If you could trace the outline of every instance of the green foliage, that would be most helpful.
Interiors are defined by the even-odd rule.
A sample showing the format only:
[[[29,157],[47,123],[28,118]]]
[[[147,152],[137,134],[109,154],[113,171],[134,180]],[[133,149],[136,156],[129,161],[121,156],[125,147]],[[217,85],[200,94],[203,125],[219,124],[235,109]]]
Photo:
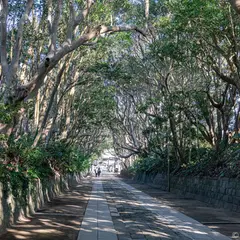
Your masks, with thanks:
[[[130,168],[126,168],[122,169],[120,174],[122,177],[129,178],[133,177],[136,173],[136,169],[132,166],[128,167]]]
[[[83,171],[89,167],[89,157],[82,154],[80,150],[75,147],[68,146],[64,143],[60,142],[55,142],[49,145],[48,149],[40,146],[36,147],[32,147],[33,139],[24,135],[22,138],[17,141],[10,142],[9,147],[0,155],[1,159],[4,159],[5,164],[2,164],[2,169],[0,173],[0,178],[5,179],[5,174],[10,173],[9,178],[15,174],[23,174],[29,178],[35,178],[46,179],[53,175],[55,171],[65,174],[72,172],[79,172]]]
[[[113,25],[115,21],[124,22],[128,19],[129,15],[126,13],[131,13],[133,5],[130,2],[126,0],[105,1],[100,0],[102,1],[96,1],[91,11],[91,14],[88,19],[88,24],[93,26],[94,25],[103,24],[110,25],[112,21]],[[118,20],[115,19],[118,18]]]
[[[24,182],[39,178],[46,180],[57,172],[64,174],[85,171],[95,157],[84,154],[81,143],[86,139],[86,146],[90,141],[97,145],[94,152],[101,151],[101,143],[103,136],[98,129],[107,128],[118,133],[115,139],[123,139],[116,144],[124,149],[139,148],[139,157],[132,168],[128,169],[129,173],[167,171],[166,137],[171,145],[170,153],[171,171],[180,165],[179,174],[204,174],[225,176],[230,175],[239,175],[239,154],[238,145],[225,149],[222,139],[216,139],[224,122],[217,124],[216,115],[221,111],[217,120],[231,118],[231,116],[220,116],[222,111],[216,110],[208,99],[207,90],[214,92],[214,100],[221,103],[222,95],[222,82],[215,84],[217,76],[212,67],[221,66],[221,71],[231,77],[237,76],[238,56],[235,52],[238,48],[239,28],[239,17],[232,13],[227,2],[214,0],[174,0],[150,1],[150,15],[147,21],[144,16],[144,1],[117,0],[113,1],[96,0],[86,18],[77,28],[73,41],[97,26],[133,24],[139,27],[147,26],[148,37],[132,36],[132,32],[96,36],[97,44],[89,48],[85,46],[75,50],[72,58],[61,82],[55,98],[57,102],[66,88],[73,83],[75,67],[80,72],[73,94],[66,93],[58,107],[59,113],[54,127],[61,125],[58,130],[67,130],[65,118],[69,116],[72,128],[68,133],[68,142],[58,139],[59,135],[54,133],[49,145],[46,148],[40,140],[38,147],[32,147],[35,124],[33,120],[34,110],[34,102],[30,103],[24,114],[33,130],[28,136],[23,134],[21,123],[16,128],[18,139],[9,138],[5,135],[0,135],[0,142],[8,143],[7,147],[0,144],[0,179],[9,182],[18,189],[24,189]],[[48,7],[44,0],[35,1],[32,19],[24,25],[23,42],[19,65],[22,71],[17,73],[17,77],[24,75],[23,82],[31,82],[36,67],[49,51],[49,36],[47,24]],[[25,6],[25,1],[11,1],[8,19],[10,19],[8,37],[7,50],[9,54],[17,34],[16,24],[21,16]],[[64,1],[64,7],[57,31],[57,47],[60,47],[66,36],[69,20],[69,1]],[[0,102],[0,123],[7,124],[12,122],[20,106],[7,106]],[[85,0],[76,0],[74,8],[85,9]],[[53,84],[48,80],[48,90],[42,103],[48,99]],[[54,78],[57,73],[55,67],[48,76],[49,80]],[[231,94],[226,93],[223,105],[228,102]],[[214,138],[211,149],[206,145]],[[53,1],[53,8],[55,9],[59,1]],[[240,136],[236,135],[232,138],[238,142]],[[46,84],[39,92],[45,91]],[[92,141],[91,136],[99,136]],[[127,138],[127,148],[123,146]],[[225,105],[226,112],[231,110]],[[47,121],[52,120],[52,115]]]
[[[9,146],[8,148],[3,148],[0,154],[0,182],[3,183],[5,192],[9,194],[11,192],[17,200],[17,204],[23,205],[27,205],[27,195],[31,185],[35,185],[36,178],[42,180],[40,181],[47,182],[57,172],[62,175],[70,173],[78,173],[88,169],[90,165],[89,156],[84,156],[78,148],[72,146],[68,146],[66,143],[57,141],[50,144],[48,148],[43,147],[45,146],[32,147],[33,139],[26,135],[15,141],[11,137],[8,142]]]
[[[181,176],[199,176],[220,177],[224,177],[233,178],[240,177],[240,144],[234,144],[225,149],[222,151],[221,156],[217,156],[219,152],[210,148],[199,148],[201,149],[193,148],[191,149],[191,153],[188,150],[187,156],[190,153],[191,155],[191,160],[182,165],[180,169],[174,174]],[[161,158],[152,157],[142,158],[138,158],[134,163],[133,167],[129,170],[133,175],[140,172],[153,173],[160,172],[166,174],[167,172],[167,164],[166,155]],[[174,158],[170,157],[171,171],[175,170],[174,169]]]
[[[11,122],[13,118],[14,114],[16,114],[17,109],[16,109],[9,105],[6,105],[2,103],[0,103],[0,122],[4,123],[6,124]]]
[[[50,144],[46,150],[49,158],[51,159],[52,166],[62,173],[66,174],[67,173],[81,172],[87,169],[90,165],[89,156],[84,156],[80,150],[76,147],[72,146],[67,146],[62,142],[55,142],[54,144]]]
[[[166,152],[159,155],[150,155],[144,158],[138,158],[138,159],[134,161],[133,168],[131,171],[136,173],[137,172],[144,172],[151,173],[162,172],[166,171],[167,167],[167,161]]]
[[[6,134],[0,134],[0,142],[3,141],[7,141],[7,137],[8,138]]]

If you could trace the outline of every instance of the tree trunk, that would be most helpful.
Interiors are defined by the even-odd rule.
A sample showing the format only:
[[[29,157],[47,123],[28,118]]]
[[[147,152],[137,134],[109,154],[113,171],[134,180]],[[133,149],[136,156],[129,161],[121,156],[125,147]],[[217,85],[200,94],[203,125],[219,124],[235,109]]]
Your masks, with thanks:
[[[240,13],[240,0],[229,0],[232,6],[236,11],[239,15]]]
[[[172,116],[170,116],[169,118],[171,133],[172,131],[172,138],[174,149],[175,154],[177,162],[178,162],[178,166],[179,165],[183,162],[183,156],[181,151],[179,147],[177,134],[176,131],[176,125],[174,120]]]
[[[149,7],[150,5],[149,0],[145,0],[145,18],[148,19],[149,17]]]
[[[57,79],[51,94],[47,108],[44,114],[43,120],[42,121],[41,126],[35,139],[33,145],[33,147],[35,147],[40,139],[41,136],[44,129],[46,125],[49,114],[55,97],[55,95],[57,91],[59,85],[61,81],[63,73],[65,69],[65,63],[61,68],[58,74]]]

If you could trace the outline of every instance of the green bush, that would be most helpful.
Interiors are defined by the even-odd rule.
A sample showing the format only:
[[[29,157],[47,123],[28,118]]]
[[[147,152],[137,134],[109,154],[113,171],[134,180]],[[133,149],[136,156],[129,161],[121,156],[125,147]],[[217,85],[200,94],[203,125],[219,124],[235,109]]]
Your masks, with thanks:
[[[90,166],[89,156],[84,156],[81,151],[77,148],[73,146],[69,146],[65,143],[60,141],[52,143],[46,148],[43,146],[31,147],[34,139],[28,136],[23,136],[16,141],[15,141],[10,138],[8,142],[9,146],[7,148],[3,148],[0,155],[0,181],[4,183],[12,185],[13,189],[17,189],[23,192],[23,185],[28,183],[35,179],[47,180],[51,177],[57,172],[60,174],[64,174],[83,171]]]
[[[174,171],[176,166],[177,166],[175,157],[174,159],[174,154],[170,152],[170,171],[175,174],[181,176],[201,176],[224,177],[240,177],[240,144],[235,143],[226,147],[219,146],[222,147],[217,151],[211,148],[205,148],[203,147],[198,149],[194,148],[186,150],[185,156],[187,161],[179,167],[181,168],[177,171]],[[156,172],[167,173],[167,156],[164,152],[160,155],[156,155],[152,154],[146,157],[140,157],[134,162],[133,166],[133,170],[131,170],[133,174],[142,172],[151,173],[155,174]]]
[[[125,168],[121,170],[120,175],[123,177],[127,178],[131,178],[135,175],[136,171],[137,170],[133,167],[128,167],[130,168]]]

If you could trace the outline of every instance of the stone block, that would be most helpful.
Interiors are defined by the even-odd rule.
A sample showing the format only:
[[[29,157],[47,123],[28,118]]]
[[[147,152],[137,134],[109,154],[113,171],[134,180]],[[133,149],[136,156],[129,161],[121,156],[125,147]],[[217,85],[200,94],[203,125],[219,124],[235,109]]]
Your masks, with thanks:
[[[110,212],[118,212],[117,208],[113,207],[109,207]]]
[[[240,197],[233,197],[233,204],[239,205],[240,207]]]
[[[220,193],[217,195],[217,199],[219,200],[222,200],[224,195]]]
[[[214,186],[212,186],[211,189],[212,192],[216,192],[216,187]]]
[[[216,199],[216,197],[217,193],[213,191],[211,197],[215,199]]]
[[[225,186],[222,186],[220,189],[220,193],[225,194],[226,192],[226,190]]]
[[[131,235],[118,235],[118,240],[131,240],[133,239],[129,236]]]
[[[212,186],[213,188],[217,186],[217,180],[212,180]]]
[[[240,181],[234,179],[222,178],[221,179],[217,178],[203,177],[205,178],[193,177],[177,177],[175,176],[171,178],[171,192],[181,196],[183,196],[199,200],[205,202],[217,207],[229,209],[233,208],[233,206],[229,206],[234,204],[234,211],[236,210],[236,206],[240,205],[239,199],[240,197]],[[155,184],[161,182],[161,189],[166,190],[166,176],[159,174],[149,176],[145,174],[148,179]]]
[[[232,208],[232,204],[225,202],[223,208],[226,209],[231,210]]]
[[[219,201],[219,206],[217,207],[222,208],[224,207],[224,202],[223,201]]]
[[[100,230],[98,233],[98,240],[118,240],[117,236],[116,234],[112,232],[102,231]],[[88,239],[92,239],[90,238],[85,238]]]
[[[233,197],[232,196],[228,196],[228,203],[233,203]]]
[[[232,211],[237,211],[238,207],[238,205],[233,204],[232,207]]]
[[[231,188],[235,188],[237,183],[235,180],[230,180],[228,184],[228,187]]]
[[[240,197],[240,189],[236,190],[236,196],[239,197]]]
[[[224,182],[221,178],[220,183],[220,188],[224,186]]]
[[[140,234],[131,234],[131,238],[134,239],[144,239],[144,235]]]
[[[211,198],[210,199],[210,204],[214,205],[215,201],[215,199]]]
[[[224,202],[228,202],[228,195],[224,195],[222,199]]]
[[[228,188],[226,191],[227,196],[228,195],[231,195],[232,192],[232,188]]]

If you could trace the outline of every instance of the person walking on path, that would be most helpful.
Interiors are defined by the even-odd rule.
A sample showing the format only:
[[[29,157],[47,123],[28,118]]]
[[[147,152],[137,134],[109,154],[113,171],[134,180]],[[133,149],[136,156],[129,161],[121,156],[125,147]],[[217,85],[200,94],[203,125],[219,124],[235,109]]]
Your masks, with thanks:
[[[98,178],[99,177],[101,173],[101,170],[99,166],[97,173]]]
[[[94,170],[95,174],[95,177],[99,176],[98,175],[96,167]]]

